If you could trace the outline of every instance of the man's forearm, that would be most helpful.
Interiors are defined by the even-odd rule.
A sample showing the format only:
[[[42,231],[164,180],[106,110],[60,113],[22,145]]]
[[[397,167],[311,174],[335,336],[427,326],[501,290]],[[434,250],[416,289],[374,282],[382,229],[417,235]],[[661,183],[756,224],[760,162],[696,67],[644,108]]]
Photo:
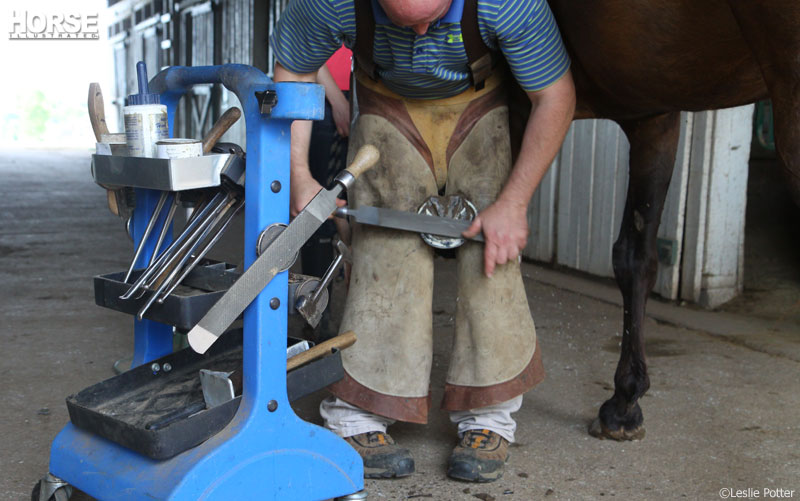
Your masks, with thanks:
[[[327,66],[328,65],[324,65],[318,70],[316,82],[324,86],[326,98],[332,107],[343,106],[350,106],[346,98],[334,79]]]
[[[313,181],[310,171],[308,158],[312,126],[312,122],[308,120],[296,120],[292,123],[291,130],[290,163],[290,182],[292,186],[292,213],[296,214],[309,201],[309,193],[298,192],[297,188],[309,185],[309,180]],[[277,62],[274,69],[274,82],[289,81],[316,82],[316,72],[303,74],[294,73],[286,69]]]
[[[521,150],[507,182],[498,199],[525,208],[559,150],[573,117],[575,104],[574,86],[569,72],[548,88],[538,92],[528,94],[532,104],[531,112],[524,132]]]

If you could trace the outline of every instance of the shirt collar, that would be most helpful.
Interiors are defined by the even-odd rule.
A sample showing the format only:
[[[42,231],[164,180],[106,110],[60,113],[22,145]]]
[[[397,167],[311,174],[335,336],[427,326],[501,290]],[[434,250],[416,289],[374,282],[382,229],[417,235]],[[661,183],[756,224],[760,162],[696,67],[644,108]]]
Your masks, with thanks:
[[[452,0],[451,6],[442,18],[435,24],[442,23],[460,23],[463,11],[464,0]],[[382,7],[377,0],[371,0],[374,15],[375,23],[379,25],[384,25],[393,24],[386,14]]]

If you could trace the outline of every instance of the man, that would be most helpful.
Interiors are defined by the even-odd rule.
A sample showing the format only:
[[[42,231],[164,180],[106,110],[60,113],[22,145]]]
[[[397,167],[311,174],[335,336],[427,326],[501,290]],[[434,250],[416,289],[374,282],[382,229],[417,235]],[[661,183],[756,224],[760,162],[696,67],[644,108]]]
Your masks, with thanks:
[[[378,165],[361,176],[348,195],[351,206],[372,205],[414,212],[429,196],[442,192],[468,198],[480,211],[465,236],[484,232],[485,246],[471,241],[458,249],[458,298],[454,343],[443,404],[462,437],[449,459],[448,476],[461,480],[484,482],[500,479],[516,427],[510,413],[519,410],[523,394],[544,378],[540,355],[517,260],[528,239],[527,204],[559,148],[573,115],[575,97],[567,57],[546,0],[477,0],[477,23],[484,44],[503,53],[513,75],[527,93],[532,106],[519,154],[512,168],[506,103],[501,71],[495,71],[480,90],[472,89],[460,23],[464,0],[371,0],[375,23],[373,52],[378,81],[358,71],[356,93],[360,114],[350,134],[351,156],[362,144],[375,144],[382,154]],[[341,330],[355,330],[360,341],[342,354],[346,377],[331,387],[334,396],[320,404],[326,426],[346,439],[363,457],[366,477],[400,477],[414,472],[411,453],[395,444],[385,429],[397,420],[419,423],[427,422],[429,373],[432,361],[432,298],[433,252],[417,235],[358,225],[353,229],[353,272]],[[313,81],[316,69],[343,43],[351,48],[356,42],[355,0],[293,0],[282,16],[270,40],[276,56],[275,80]],[[321,189],[307,171],[308,122],[295,122],[292,128],[292,212],[298,212]]]

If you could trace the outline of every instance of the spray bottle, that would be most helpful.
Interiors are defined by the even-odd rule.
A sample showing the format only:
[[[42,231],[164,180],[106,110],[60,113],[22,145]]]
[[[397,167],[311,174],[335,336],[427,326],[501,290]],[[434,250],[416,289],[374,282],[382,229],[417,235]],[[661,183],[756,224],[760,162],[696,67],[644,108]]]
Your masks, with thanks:
[[[146,63],[140,61],[136,64],[139,94],[128,95],[128,106],[123,107],[126,140],[128,148],[128,156],[151,157],[157,157],[156,142],[169,137],[167,114],[167,109],[165,105],[160,104],[159,94],[149,93]]]

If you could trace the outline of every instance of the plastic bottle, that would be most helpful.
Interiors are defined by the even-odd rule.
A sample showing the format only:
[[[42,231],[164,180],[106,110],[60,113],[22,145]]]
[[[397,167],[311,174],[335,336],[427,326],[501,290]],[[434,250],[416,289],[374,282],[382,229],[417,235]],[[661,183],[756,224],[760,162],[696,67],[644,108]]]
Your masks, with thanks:
[[[128,105],[123,108],[125,131],[129,156],[146,157],[157,157],[156,142],[169,137],[167,114],[167,107],[160,103],[158,94],[149,93],[146,64],[140,61],[136,64],[139,93],[128,95]]]

